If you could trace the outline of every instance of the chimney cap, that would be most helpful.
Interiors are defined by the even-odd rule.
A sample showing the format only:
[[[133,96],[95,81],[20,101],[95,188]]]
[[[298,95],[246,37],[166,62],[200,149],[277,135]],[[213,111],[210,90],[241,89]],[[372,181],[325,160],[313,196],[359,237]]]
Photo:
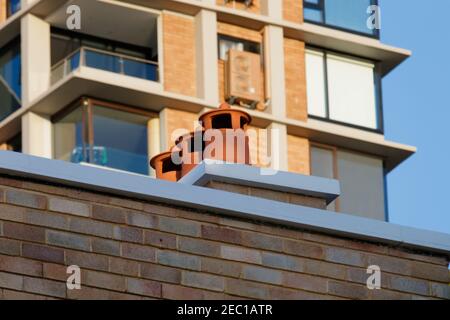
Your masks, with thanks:
[[[199,117],[199,121],[203,123],[204,123],[205,118],[209,118],[217,115],[224,114],[239,114],[245,118],[246,118],[247,122],[247,124],[249,124],[253,121],[251,115],[244,111],[237,109],[233,108],[227,103],[222,103],[217,109],[206,112]]]

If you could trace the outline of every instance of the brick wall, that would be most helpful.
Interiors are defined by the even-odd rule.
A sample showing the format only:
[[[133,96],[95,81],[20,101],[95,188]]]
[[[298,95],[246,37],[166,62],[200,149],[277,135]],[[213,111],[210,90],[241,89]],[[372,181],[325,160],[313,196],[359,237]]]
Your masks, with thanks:
[[[193,17],[166,12],[163,12],[163,36],[164,58],[164,84],[165,90],[190,96],[197,96],[196,79],[196,65],[195,22]]]
[[[235,9],[242,10],[253,13],[261,13],[261,0],[253,0],[253,4],[249,7],[247,8],[243,1],[240,1],[230,0],[226,5],[224,0],[216,0],[216,4],[221,6],[225,6],[229,8],[233,8]]]
[[[7,16],[7,8],[6,1],[8,0],[0,0],[0,24],[6,20]]]
[[[310,147],[308,139],[292,135],[288,135],[287,140],[288,148],[288,171],[308,175],[310,175]]]
[[[297,120],[306,121],[308,116],[307,111],[306,80],[305,55],[305,43],[294,39],[284,38],[285,65],[286,97],[286,113],[287,117]]]
[[[283,15],[284,19],[289,21],[292,22],[299,23],[303,23],[303,0],[283,0]]]
[[[166,129],[165,135],[167,140],[167,144],[169,147],[174,145],[174,141],[171,138],[172,133],[176,130],[181,129],[185,129],[191,132],[194,130],[194,122],[197,122],[199,115],[196,113],[175,109],[169,108],[165,109],[166,114],[165,121],[166,121],[163,125]]]
[[[107,195],[3,177],[0,180],[0,298],[7,299],[203,299],[232,299],[236,298],[277,299],[370,299],[381,298],[390,299],[449,298],[449,275],[445,258],[424,253],[412,253],[402,249],[264,224],[195,211]],[[367,265],[380,265],[382,272],[382,290],[368,290],[365,285]],[[82,270],[82,290],[67,290],[65,283],[67,278],[66,269],[67,265],[79,265]]]

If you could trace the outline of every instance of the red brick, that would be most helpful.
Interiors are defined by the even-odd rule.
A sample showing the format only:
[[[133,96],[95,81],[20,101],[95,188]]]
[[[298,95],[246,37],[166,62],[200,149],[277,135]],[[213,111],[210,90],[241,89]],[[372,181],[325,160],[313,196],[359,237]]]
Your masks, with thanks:
[[[205,257],[201,259],[201,271],[221,275],[234,277],[238,277],[241,273],[242,269],[242,265],[239,263],[228,261],[221,260],[217,259],[211,259]]]
[[[45,243],[45,229],[38,227],[21,224],[10,222],[3,222],[3,230],[4,236],[9,238],[16,239],[25,240],[34,242],[38,242]]]
[[[221,256],[222,258],[232,260],[252,263],[259,264],[261,264],[261,254],[260,252],[255,250],[238,247],[226,246],[222,246],[221,251]]]
[[[16,275],[10,273],[0,272],[0,288],[3,288],[15,290],[22,290],[23,288],[23,276]]]
[[[105,238],[113,238],[113,225],[108,223],[101,222],[90,219],[84,219],[71,217],[70,222],[70,230],[80,233],[97,236]]]
[[[410,275],[412,271],[412,261],[401,259],[394,257],[379,255],[369,255],[367,263],[363,266],[375,265],[379,266],[382,272],[388,272],[407,275]]]
[[[126,288],[125,277],[106,273],[87,270],[82,270],[81,275],[82,273],[82,282],[81,280],[82,285],[85,284],[91,287],[95,287],[113,290],[113,291],[117,291],[124,292]]]
[[[321,293],[327,293],[327,279],[320,277],[301,274],[295,273],[289,273],[285,272],[287,273],[283,273],[283,285],[287,287],[316,292]]]
[[[278,237],[275,237],[253,232],[242,232],[242,245],[255,248],[273,251],[280,252],[283,250],[283,240]]]
[[[162,298],[166,299],[177,300],[200,300],[204,298],[204,294],[203,290],[190,288],[176,285],[166,284],[162,284]]]
[[[80,250],[85,251],[90,251],[91,246],[89,237],[82,236],[75,234],[69,233],[50,230],[47,230],[47,243],[51,245]]]
[[[11,205],[4,204],[0,204],[0,219],[3,220],[17,222],[23,222],[25,218],[24,218],[28,208],[19,207]]]
[[[41,209],[45,209],[47,206],[47,198],[44,196],[19,190],[6,190],[5,201],[8,203],[21,206],[34,208]]]
[[[24,291],[34,293],[50,296],[54,297],[65,298],[66,294],[66,283],[58,282],[51,280],[32,278],[25,277],[23,285]]]
[[[31,260],[18,257],[13,257],[0,255],[0,271],[4,271],[11,272],[19,274],[34,276],[42,276],[42,269],[43,271],[42,263]]]
[[[64,263],[64,250],[45,246],[24,243],[22,246],[22,256],[25,257],[48,262],[60,263]]]
[[[248,280],[273,284],[277,285],[281,285],[283,281],[283,273],[280,271],[261,267],[248,265],[242,266],[241,278]]]
[[[132,261],[119,258],[115,258],[111,257],[109,259],[109,271],[118,274],[133,276],[138,276],[139,274],[139,263]]]
[[[411,273],[412,276],[419,278],[441,282],[450,283],[450,274],[447,266],[442,265],[442,266],[419,262],[412,262]]]
[[[49,198],[49,210],[52,211],[64,213],[86,217],[89,217],[90,213],[90,208],[88,204],[82,202],[74,201],[68,199],[56,198]]]
[[[389,275],[389,288],[394,290],[426,296],[430,295],[430,290],[429,285],[427,281],[399,276],[393,275]]]
[[[93,288],[85,286],[82,286],[81,290],[67,290],[67,298],[73,300],[135,300],[140,298],[139,296],[122,293],[101,289]]]
[[[197,256],[184,254],[176,252],[168,251],[159,251],[157,254],[157,259],[158,263],[165,265],[176,267],[193,270],[200,270],[200,258]]]
[[[270,291],[270,287],[265,285],[243,280],[233,279],[227,279],[226,281],[225,292],[234,295],[239,296],[261,300],[267,300],[271,298]]]
[[[107,221],[116,223],[125,224],[126,222],[126,211],[120,208],[103,206],[101,205],[93,205],[92,210],[92,217],[99,220]]]
[[[91,253],[87,253],[72,251],[67,251],[66,255],[67,255],[66,261],[68,265],[76,265],[82,268],[92,269],[97,270],[104,271],[108,271],[109,262],[107,257]]]
[[[147,214],[143,214],[138,212],[134,212],[132,211],[128,213],[127,219],[127,223],[130,225],[145,228],[152,229],[156,228],[158,224],[158,220],[156,216],[155,215]]]
[[[44,263],[43,266],[43,270],[44,278],[66,282],[70,274],[67,273],[67,266],[63,265],[48,263]]]
[[[15,256],[20,255],[20,242],[18,241],[1,238],[0,239],[0,253],[3,254],[9,255],[13,255]]]
[[[328,292],[329,294],[352,299],[368,299],[369,289],[366,287],[361,285],[351,284],[350,283],[333,281],[330,280],[328,283]]]
[[[25,214],[24,221],[28,224],[41,226],[50,227],[56,229],[68,230],[69,226],[69,220],[67,217],[57,214],[53,214],[49,212],[45,211],[40,211],[31,209],[27,209]]]
[[[163,248],[171,249],[175,249],[177,244],[176,237],[175,235],[160,232],[152,230],[151,231],[147,230],[144,233],[144,243],[147,244],[158,247]]]
[[[178,218],[164,217],[159,217],[159,222],[158,226],[159,230],[171,233],[182,235],[192,236],[196,237],[200,236],[201,231],[200,230],[200,224],[196,222],[182,219]]]
[[[136,278],[127,278],[127,292],[128,292],[141,295],[153,297],[161,297],[162,293],[162,287],[161,283],[155,282],[155,281],[135,279]]]
[[[235,244],[241,244],[242,240],[242,232],[230,228],[226,228],[206,225],[202,225],[201,230],[201,234],[202,238],[230,243]]]
[[[91,241],[92,247],[92,251],[103,254],[107,255],[116,256],[120,256],[120,242],[116,241],[109,240],[96,238],[92,238]]]
[[[115,226],[114,229],[114,237],[116,240],[120,240],[128,242],[141,243],[143,243],[143,230],[141,229],[122,226]]]
[[[155,264],[141,264],[140,268],[141,270],[141,277],[148,279],[156,280],[160,281],[173,283],[177,284],[181,282],[181,272],[179,269],[167,267]]]
[[[305,242],[290,240],[284,240],[283,247],[283,252],[290,254],[296,255],[309,258],[314,258],[318,259],[322,258],[324,254],[323,249],[321,246]]]
[[[122,246],[122,256],[128,258],[143,261],[151,262],[155,262],[156,249],[155,249],[151,247],[131,244],[127,243],[123,243]]]
[[[183,271],[182,278],[182,284],[186,286],[195,287],[220,292],[224,291],[224,278],[217,276],[202,273],[186,271]]]
[[[180,251],[197,254],[207,256],[220,257],[220,252],[221,248],[219,244],[214,242],[206,241],[198,239],[191,238],[179,237],[178,242],[178,248]]]
[[[15,301],[19,300],[21,301],[25,300],[29,301],[42,300],[57,300],[54,298],[52,298],[41,295],[28,293],[9,290],[4,289],[6,290],[3,290],[3,299],[8,300]]]

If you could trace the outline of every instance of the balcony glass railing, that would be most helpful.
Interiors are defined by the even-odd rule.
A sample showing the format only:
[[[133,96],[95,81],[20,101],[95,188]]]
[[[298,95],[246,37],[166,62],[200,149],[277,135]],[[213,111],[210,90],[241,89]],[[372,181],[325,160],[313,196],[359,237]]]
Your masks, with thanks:
[[[51,83],[54,84],[81,66],[84,66],[111,72],[152,81],[159,81],[159,74],[158,63],[155,62],[115,53],[86,47],[82,47],[52,67],[51,78]]]

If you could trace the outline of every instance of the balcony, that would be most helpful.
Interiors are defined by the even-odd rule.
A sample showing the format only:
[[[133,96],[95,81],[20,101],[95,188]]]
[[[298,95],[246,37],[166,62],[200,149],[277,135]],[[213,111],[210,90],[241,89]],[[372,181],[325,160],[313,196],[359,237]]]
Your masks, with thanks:
[[[151,81],[159,82],[159,68],[158,63],[151,61],[97,49],[86,47],[81,47],[61,61],[53,66],[51,72],[51,83],[52,85],[63,79],[81,66],[97,69],[114,73]]]

